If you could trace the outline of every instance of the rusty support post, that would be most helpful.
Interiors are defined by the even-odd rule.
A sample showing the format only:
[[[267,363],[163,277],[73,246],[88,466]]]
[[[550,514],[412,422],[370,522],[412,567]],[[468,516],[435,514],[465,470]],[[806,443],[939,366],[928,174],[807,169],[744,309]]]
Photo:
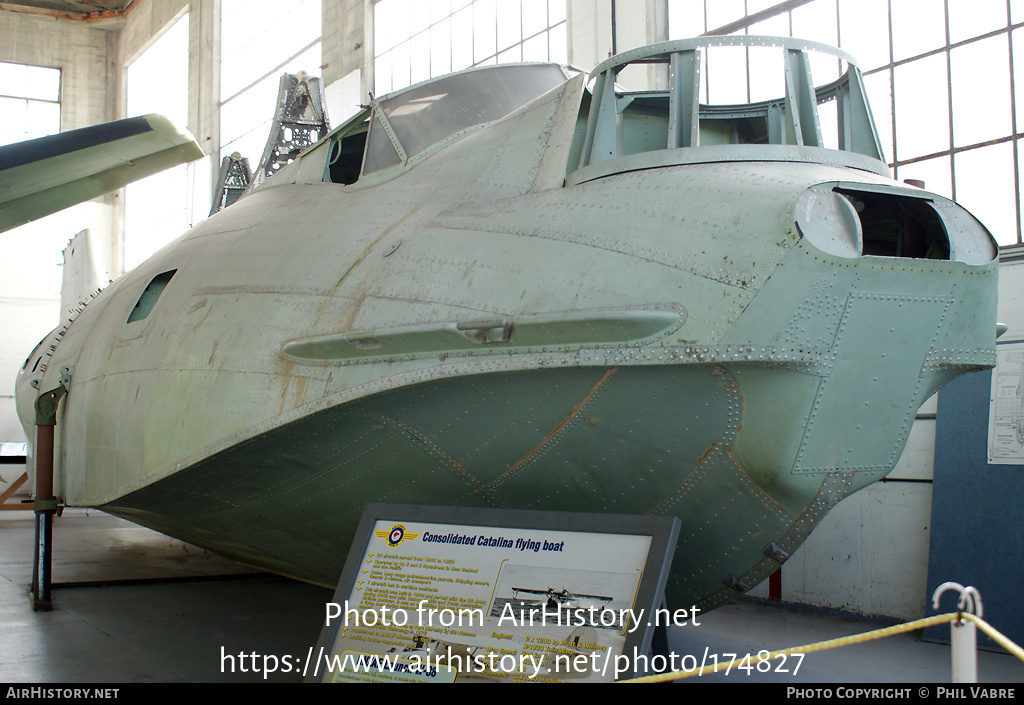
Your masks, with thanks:
[[[32,586],[31,591],[34,611],[48,611],[52,609],[51,594],[51,564],[52,521],[55,508],[55,501],[53,495],[53,453],[54,425],[37,425],[36,465],[35,520],[35,542]]]
[[[53,492],[54,450],[54,438],[57,405],[66,392],[66,387],[63,383],[55,389],[40,396],[35,403],[37,432],[35,462],[36,487],[34,503],[35,519],[35,539],[33,573],[31,592],[34,611],[48,611],[52,609],[51,592],[51,575],[52,557],[51,553],[53,516],[57,508],[57,502]]]

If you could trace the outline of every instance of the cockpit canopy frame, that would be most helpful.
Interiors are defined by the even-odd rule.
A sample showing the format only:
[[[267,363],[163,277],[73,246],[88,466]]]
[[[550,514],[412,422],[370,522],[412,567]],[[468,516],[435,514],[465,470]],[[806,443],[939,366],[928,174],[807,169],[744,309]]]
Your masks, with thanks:
[[[473,130],[495,122],[565,82],[569,77],[562,65],[550,63],[485,66],[421,83],[372,101],[367,147],[362,167],[363,177],[397,166],[408,166],[447,143]]]
[[[792,38],[739,35],[680,40],[660,43],[625,52],[600,64],[591,72],[592,96],[586,131],[578,165],[578,169],[644,151],[672,150],[709,146],[763,145],[802,148],[825,148],[817,106],[836,100],[838,123],[838,151],[870,158],[884,168],[885,160],[868,104],[862,75],[851,55],[828,45]],[[713,105],[700,103],[701,81],[706,80],[707,50],[714,47],[774,47],[783,53],[784,93],[770,100],[731,105]],[[621,71],[636,64],[665,64],[668,68],[668,89],[657,91],[625,91],[616,82]],[[812,76],[810,52],[835,58],[845,69],[837,80],[816,86]],[[644,113],[644,144],[637,146],[630,136],[631,111]],[[746,137],[734,128],[741,122],[748,128]]]

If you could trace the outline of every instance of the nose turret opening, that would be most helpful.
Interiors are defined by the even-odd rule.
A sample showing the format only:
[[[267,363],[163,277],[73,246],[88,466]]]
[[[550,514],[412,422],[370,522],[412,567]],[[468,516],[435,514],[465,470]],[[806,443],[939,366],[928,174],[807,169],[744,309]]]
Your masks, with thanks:
[[[836,193],[850,201],[859,218],[862,231],[863,246],[861,254],[869,256],[900,257],[915,259],[950,260],[949,238],[944,225],[934,208],[926,201],[886,194],[836,189]]]
[[[954,261],[975,265],[987,264],[997,258],[998,248],[990,233],[968,212],[948,199],[922,191],[888,187],[878,189],[863,185],[830,183],[817,185],[806,190],[795,202],[794,217],[798,231],[809,242],[826,253],[844,258],[876,257]]]

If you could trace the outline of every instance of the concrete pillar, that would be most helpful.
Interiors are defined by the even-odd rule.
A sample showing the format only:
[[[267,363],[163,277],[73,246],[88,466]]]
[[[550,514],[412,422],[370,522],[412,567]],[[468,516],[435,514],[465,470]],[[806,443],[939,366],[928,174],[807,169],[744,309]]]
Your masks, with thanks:
[[[583,70],[588,71],[609,57],[612,43],[611,0],[567,0],[568,62],[574,66]]]
[[[374,85],[373,60],[372,0],[322,0],[323,23],[322,30],[322,78],[332,127],[336,126],[359,110],[359,103],[366,103]]]
[[[615,52],[619,53],[645,45],[668,40],[668,0],[615,0],[568,0],[567,7],[568,54],[571,65],[588,71],[611,55],[614,35]],[[630,68],[621,78],[625,85],[632,90],[667,88],[668,75],[667,67]]]

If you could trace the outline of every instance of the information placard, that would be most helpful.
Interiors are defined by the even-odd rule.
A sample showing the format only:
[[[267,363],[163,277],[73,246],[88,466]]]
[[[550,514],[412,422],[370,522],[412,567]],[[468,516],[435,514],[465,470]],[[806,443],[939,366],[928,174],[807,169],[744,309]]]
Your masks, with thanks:
[[[478,682],[612,681],[633,676],[640,655],[647,654],[653,633],[654,607],[661,604],[679,523],[674,517],[629,516],[375,504],[366,508],[333,601],[326,606],[325,623],[318,645],[318,662],[330,665],[311,680],[323,682],[381,681]]]
[[[1015,465],[1024,465],[1024,341],[997,341],[997,362],[992,374],[989,421],[988,464]]]

